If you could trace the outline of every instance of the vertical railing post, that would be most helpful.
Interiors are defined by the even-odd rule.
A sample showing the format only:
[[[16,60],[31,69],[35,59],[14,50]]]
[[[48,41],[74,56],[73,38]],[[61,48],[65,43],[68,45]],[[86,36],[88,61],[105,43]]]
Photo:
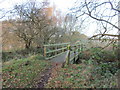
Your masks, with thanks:
[[[78,45],[78,60],[80,57],[80,45]]]
[[[76,57],[76,49],[77,49],[75,45],[74,47],[74,56],[73,65],[75,63]]]
[[[62,48],[64,48],[64,45],[62,45]],[[64,52],[64,49],[62,49],[62,52]]]
[[[44,46],[44,56],[46,59],[47,54],[46,56],[46,46]]]
[[[66,65],[69,65],[70,59],[70,45],[67,46],[68,54],[66,60]]]
[[[55,51],[55,55],[57,55],[57,51]],[[57,46],[56,45],[55,50],[57,50]]]
[[[78,53],[80,53],[80,45],[78,45]]]
[[[83,50],[83,44],[81,44],[81,53]]]

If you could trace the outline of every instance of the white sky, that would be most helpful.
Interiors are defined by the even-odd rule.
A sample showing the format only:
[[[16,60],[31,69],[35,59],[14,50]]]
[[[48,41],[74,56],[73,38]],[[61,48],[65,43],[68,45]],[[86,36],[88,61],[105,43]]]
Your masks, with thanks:
[[[69,9],[67,8],[71,8],[74,4],[74,2],[77,0],[51,0],[49,1],[53,3],[51,4],[55,4],[57,9],[59,9],[63,12],[65,13],[69,12]],[[25,0],[0,0],[0,9],[1,9],[5,10],[3,9],[7,10],[11,9],[14,5],[18,4],[22,4],[20,3],[27,1]],[[95,24],[91,24],[93,25],[90,25],[88,29],[90,30],[84,31],[84,35],[85,34],[88,36],[92,36],[97,28]],[[44,1],[42,0],[35,0],[38,1]]]
[[[74,2],[77,0],[51,0],[51,2],[55,3],[55,4],[57,7],[58,8],[65,12],[69,9],[67,8],[71,8],[74,4]]]
[[[67,8],[71,8],[76,0],[47,0],[50,1],[51,5],[55,5],[57,9],[61,11],[65,14],[65,13],[69,12],[69,9]],[[8,11],[12,9],[14,5],[18,4],[22,4],[24,2],[29,1],[27,0],[0,0],[0,11],[1,9],[5,11],[7,10]],[[44,0],[33,0],[35,1],[39,2],[44,1]],[[0,12],[0,17],[2,14],[2,12]],[[30,1],[34,1],[32,0],[30,0]]]
[[[67,9],[72,7],[73,3],[77,0],[50,0],[50,2],[53,2],[57,7],[58,8],[62,10],[63,11],[67,11]],[[13,5],[22,3],[23,2],[27,0],[0,0],[0,8],[3,8],[8,9],[12,7],[13,7]],[[42,0],[35,0],[38,1],[44,1]],[[31,1],[32,1],[33,0],[31,0]]]
[[[55,5],[53,4],[55,4],[57,9],[58,9],[65,13],[69,12],[69,8],[70,8],[75,4],[73,3],[77,0],[50,0],[51,4]],[[11,9],[14,5],[18,4],[22,4],[20,3],[27,1],[25,0],[0,0],[0,9],[4,9],[7,10]],[[87,31],[87,34],[86,31],[84,33],[89,36],[92,36],[90,35],[94,33],[94,29],[96,28],[92,29],[92,32],[91,30]],[[42,0],[35,0],[38,1],[44,1]],[[90,27],[91,29],[91,26]]]

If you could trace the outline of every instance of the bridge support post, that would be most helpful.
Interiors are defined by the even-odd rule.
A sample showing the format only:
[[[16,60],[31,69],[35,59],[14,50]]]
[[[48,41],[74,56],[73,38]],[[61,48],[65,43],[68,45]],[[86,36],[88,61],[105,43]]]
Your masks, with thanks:
[[[66,65],[69,65],[70,61],[70,46],[69,44],[67,48],[68,50],[66,58]]]
[[[81,44],[81,53],[83,50],[83,44]]]
[[[76,58],[76,51],[77,47],[75,45],[74,47],[74,57],[73,64],[75,64]]]
[[[44,46],[44,56],[46,59],[46,46]]]
[[[66,50],[62,49],[62,53],[63,52]],[[64,48],[64,46],[61,47]]]
[[[56,45],[55,49],[57,50],[58,47]],[[55,55],[57,55],[57,51],[56,50]]]
[[[78,60],[80,57],[80,45],[78,45]]]

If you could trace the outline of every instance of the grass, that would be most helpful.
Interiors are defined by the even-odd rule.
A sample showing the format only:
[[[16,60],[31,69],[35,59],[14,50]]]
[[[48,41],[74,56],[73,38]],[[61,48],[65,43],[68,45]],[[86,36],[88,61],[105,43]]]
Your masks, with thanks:
[[[66,66],[63,68],[56,64],[56,67],[52,69],[52,73],[50,78],[49,78],[48,82],[45,86],[45,88],[116,88],[117,86],[116,78],[116,74],[118,70],[117,65],[117,63],[113,62],[102,62],[102,61],[106,59],[100,57],[101,55],[99,56],[99,53],[96,54],[97,50],[91,51],[96,53],[94,54],[95,59],[93,58],[83,60],[82,63],[78,64],[71,64],[68,66]],[[37,83],[38,77],[41,73],[43,71],[52,64],[48,61],[42,60],[44,59],[42,55],[32,55],[31,57],[23,59],[15,60],[11,60],[7,62],[4,62],[2,72],[3,70],[3,78],[2,76],[3,82],[3,88],[31,88],[37,85],[34,85]],[[100,60],[101,62],[96,62]]]
[[[109,64],[107,64],[107,68],[106,66],[103,71],[103,65],[105,64],[95,65],[94,66],[94,62],[91,60],[87,60],[89,61],[85,61],[80,64],[72,64],[68,66],[66,66],[63,68],[58,67],[53,70],[52,76],[49,80],[47,86],[46,84],[46,88],[113,88],[111,87],[115,88],[117,84],[115,73],[113,75],[108,69]],[[104,71],[107,71],[105,73]]]
[[[84,64],[74,65],[76,64],[72,64],[68,66],[67,66],[64,68],[54,69],[52,75],[52,76],[49,81],[47,85],[46,84],[46,88],[83,88],[87,87],[84,85],[88,84],[86,83],[87,77],[90,73],[86,71],[91,71],[89,70],[93,67],[88,66],[90,67],[86,67]]]
[[[13,60],[6,62],[3,64],[2,72],[3,74],[2,73],[3,78],[2,76],[3,82],[3,88],[29,88],[34,86],[34,84],[36,84],[35,78],[44,70],[48,67],[49,67],[51,63],[48,61],[38,59],[41,57],[39,55],[35,55],[25,59]]]

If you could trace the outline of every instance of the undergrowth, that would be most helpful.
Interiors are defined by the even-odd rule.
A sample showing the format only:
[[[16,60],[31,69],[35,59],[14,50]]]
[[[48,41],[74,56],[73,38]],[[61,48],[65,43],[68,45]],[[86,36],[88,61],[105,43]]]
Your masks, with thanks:
[[[109,51],[101,50],[101,48],[92,48],[88,51],[86,51],[80,54],[80,60],[81,60],[79,64],[71,64],[62,68],[54,69],[53,72],[52,76],[49,81],[47,85],[45,86],[48,88],[116,88],[117,86],[117,77],[118,71],[120,71],[117,66],[118,66],[116,61],[117,57],[115,53],[115,51]]]
[[[29,88],[33,87],[36,82],[35,79],[39,74],[40,73],[50,65],[50,62],[49,61],[41,60],[38,59],[42,57],[38,55],[36,55],[25,59],[13,60],[3,63],[2,74],[3,78],[2,76],[3,82],[3,88]]]
[[[4,62],[9,61],[13,59],[15,60],[22,59],[29,57],[32,55],[41,54],[43,53],[43,49],[41,48],[34,47],[34,48],[27,49],[17,50],[7,51],[9,52],[5,51],[2,51],[2,61]],[[43,57],[42,54],[41,56]]]
[[[46,88],[116,88],[117,86],[117,75],[116,75],[118,70],[116,66],[116,63],[103,63],[99,64],[96,62],[95,64],[94,60],[85,60],[80,64],[72,64],[68,66],[66,66],[63,68],[58,68],[53,70],[52,76],[49,80],[48,85],[47,83]]]

